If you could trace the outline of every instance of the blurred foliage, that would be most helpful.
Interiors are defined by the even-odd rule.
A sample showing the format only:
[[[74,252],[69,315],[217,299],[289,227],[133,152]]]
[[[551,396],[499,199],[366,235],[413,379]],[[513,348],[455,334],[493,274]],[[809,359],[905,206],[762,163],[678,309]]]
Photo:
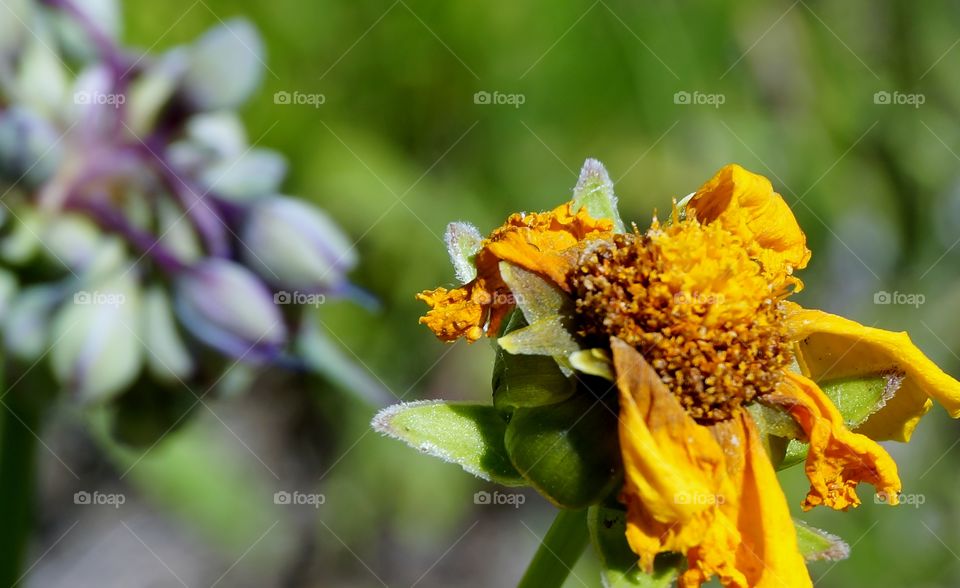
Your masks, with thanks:
[[[960,78],[953,75],[960,63],[960,8],[952,2],[865,1],[656,1],[436,3],[424,0],[155,2],[127,1],[125,40],[134,44],[164,48],[193,38],[218,20],[247,14],[265,36],[269,66],[261,93],[244,110],[251,140],[287,154],[292,173],[285,190],[314,198],[358,241],[361,262],[354,279],[384,303],[375,315],[351,305],[325,305],[318,317],[355,356],[401,398],[489,399],[492,355],[486,343],[445,347],[416,322],[423,306],[412,299],[416,291],[455,280],[439,238],[447,222],[464,218],[487,231],[514,209],[547,209],[568,197],[585,157],[603,160],[615,180],[624,218],[645,226],[653,209],[662,212],[731,160],[768,176],[793,206],[814,252],[801,302],[886,328],[909,331],[923,349],[954,375],[960,368],[960,289],[958,280],[960,208]],[[478,513],[469,497],[478,485],[458,470],[367,433],[367,413],[332,420],[334,444],[316,476],[330,503],[344,501],[321,516],[348,547],[319,526],[317,550],[356,586],[378,583],[346,550],[354,551],[382,577],[414,579],[463,532]],[[803,518],[850,541],[854,554],[846,562],[812,564],[812,576],[822,586],[875,585],[950,586],[960,584],[960,504],[956,499],[959,427],[935,408],[909,446],[892,446],[907,492],[926,495],[922,507],[890,509],[869,499],[854,513],[813,512]],[[478,586],[510,581],[532,553],[535,538],[512,518],[498,523],[524,543],[508,548],[489,540],[453,549],[421,585],[438,585],[444,568],[479,574]],[[922,307],[873,304],[877,291],[922,293]],[[478,91],[524,94],[523,106],[474,104],[473,94]],[[674,104],[677,91],[724,94],[722,106]],[[874,103],[877,91],[924,94],[923,106]],[[325,95],[320,106],[274,103],[275,91]],[[805,487],[800,467],[784,473],[791,504],[798,504]],[[596,575],[577,569],[578,576],[592,583]]]

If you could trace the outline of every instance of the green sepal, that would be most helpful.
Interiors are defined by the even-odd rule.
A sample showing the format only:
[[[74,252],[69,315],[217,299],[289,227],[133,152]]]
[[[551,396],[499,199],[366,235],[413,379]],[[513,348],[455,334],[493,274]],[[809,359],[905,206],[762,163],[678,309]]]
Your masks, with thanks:
[[[553,503],[562,508],[578,509],[596,503],[611,492],[620,481],[621,464],[617,434],[617,407],[608,405],[607,399],[599,399],[581,383],[572,397],[560,403],[532,408],[517,408],[506,430],[505,443],[511,462],[530,484]],[[606,386],[610,383],[597,379],[591,379]]]
[[[825,531],[812,527],[801,521],[795,519],[794,523],[796,528],[799,550],[807,561],[838,561],[848,558],[850,554],[850,546],[840,538]]]
[[[592,218],[599,219],[606,219],[612,221],[614,231],[618,233],[624,233],[624,225],[619,213],[613,184],[606,169],[597,159],[587,159],[581,170],[577,185],[574,189],[573,204],[573,211],[575,212],[584,207]]]
[[[445,241],[450,259],[454,267],[456,276],[462,283],[471,282],[476,276],[475,257],[482,245],[483,238],[478,229],[471,224],[463,222],[453,222],[448,225],[445,235]]]
[[[501,277],[507,285],[528,324],[550,317],[561,315],[572,315],[574,304],[572,298],[560,289],[539,275],[507,262],[500,261],[499,266]]]
[[[566,367],[570,364],[566,357],[579,350],[579,346],[566,328],[564,318],[557,316],[540,320],[528,326],[513,331],[497,340],[500,347],[511,354],[540,355],[555,357],[559,358],[558,363]]]
[[[466,471],[480,478],[507,486],[522,486],[526,482],[511,464],[504,445],[507,421],[493,406],[476,404],[435,401],[421,401],[394,405],[379,412],[372,421],[372,427],[379,432],[402,441],[422,452],[459,465]]]
[[[554,358],[544,355],[513,354],[498,345],[494,364],[492,384],[494,407],[509,414],[516,408],[541,406],[560,402],[570,397],[575,390],[575,381],[567,376]],[[525,317],[520,311],[514,310],[505,322],[501,334],[519,332],[526,327]]]
[[[786,446],[781,462],[776,466],[778,470],[783,470],[798,464],[804,462],[808,454],[809,446],[807,442],[796,439],[788,439]]]
[[[603,584],[607,588],[667,588],[672,585],[679,574],[685,567],[685,560],[680,554],[666,553],[657,556],[654,563],[654,571],[648,575],[639,568],[637,555],[631,550],[626,538],[626,512],[621,508],[600,504],[589,507],[587,515],[587,523],[591,541],[600,562]]]
[[[555,361],[550,356],[530,355],[514,355],[499,349],[494,366],[493,385],[493,404],[499,410],[511,414],[516,408],[526,408],[553,404],[564,401],[572,395],[576,388],[574,381],[563,374]]]
[[[538,275],[506,262],[500,262],[499,267],[502,278],[509,288],[519,311],[512,314],[497,342],[500,348],[512,354],[552,356],[565,375],[571,375],[573,370],[568,358],[570,354],[579,350],[579,345],[574,338],[570,324],[570,318],[573,314],[573,301],[567,294]]]

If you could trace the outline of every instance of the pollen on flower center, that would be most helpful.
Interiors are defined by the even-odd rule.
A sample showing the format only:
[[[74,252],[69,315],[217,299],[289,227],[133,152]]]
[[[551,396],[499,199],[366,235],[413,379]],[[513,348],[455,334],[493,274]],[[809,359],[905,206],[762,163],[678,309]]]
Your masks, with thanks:
[[[758,263],[749,256],[739,239],[716,224],[701,225],[695,220],[681,220],[662,228],[656,223],[646,234],[615,235],[611,241],[598,241],[582,255],[580,263],[569,279],[576,298],[578,334],[601,345],[614,335],[638,349],[694,419],[706,423],[729,419],[738,407],[775,390],[790,359],[789,343],[783,328],[783,313],[770,283],[765,279]]]

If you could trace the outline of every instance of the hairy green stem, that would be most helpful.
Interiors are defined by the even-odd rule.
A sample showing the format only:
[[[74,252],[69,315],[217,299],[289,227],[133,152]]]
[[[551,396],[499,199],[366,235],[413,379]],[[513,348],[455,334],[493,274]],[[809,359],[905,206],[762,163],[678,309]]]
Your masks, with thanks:
[[[573,510],[561,509],[541,543],[517,588],[559,588],[565,581],[587,545],[589,538],[586,522],[586,510]]]

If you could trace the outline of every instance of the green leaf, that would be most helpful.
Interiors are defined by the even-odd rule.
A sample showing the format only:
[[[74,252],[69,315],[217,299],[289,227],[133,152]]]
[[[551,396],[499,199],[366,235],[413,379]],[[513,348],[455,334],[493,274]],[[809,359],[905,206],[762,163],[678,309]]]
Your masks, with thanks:
[[[603,583],[606,588],[624,588],[629,587],[652,588],[667,588],[671,585],[685,565],[683,557],[678,554],[661,554],[654,561],[654,573],[648,574],[639,569],[637,556],[630,548],[626,538],[626,512],[619,508],[614,508],[603,505],[594,505],[588,510],[587,523],[591,540],[601,565]]]
[[[620,481],[621,463],[618,444],[616,407],[610,407],[604,399],[599,400],[582,382],[573,396],[564,402],[535,408],[517,408],[507,428],[505,442],[511,462],[530,484],[557,506],[570,509],[584,508],[606,497]],[[601,386],[611,386],[606,380],[591,379]]]
[[[825,531],[812,527],[801,521],[794,520],[796,529],[799,549],[804,558],[809,561],[817,561],[821,560],[836,561],[848,558],[850,553],[850,546],[840,538]]]
[[[619,213],[613,184],[605,168],[597,159],[587,159],[581,171],[577,185],[574,189],[573,204],[574,213],[581,208],[585,208],[592,218],[599,219],[607,219],[613,222],[615,232],[620,233],[624,232],[624,225]]]
[[[395,405],[380,411],[372,420],[372,427],[379,432],[404,442],[422,452],[459,465],[466,471],[480,478],[509,486],[519,486],[524,484],[523,479],[511,464],[504,446],[504,439],[507,423],[498,411],[492,406],[469,403],[447,403],[439,401],[421,401]]]
[[[451,222],[447,227],[445,234],[445,240],[449,255],[454,268],[457,279],[464,283],[470,282],[476,277],[477,273],[474,260],[476,253],[480,250],[483,239],[477,228],[471,224],[463,222]]]

